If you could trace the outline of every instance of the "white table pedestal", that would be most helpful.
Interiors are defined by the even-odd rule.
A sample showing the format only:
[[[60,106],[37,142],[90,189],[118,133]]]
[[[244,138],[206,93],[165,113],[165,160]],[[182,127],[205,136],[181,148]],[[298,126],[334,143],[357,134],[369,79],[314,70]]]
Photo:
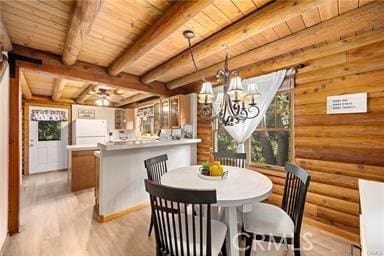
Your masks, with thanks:
[[[239,256],[239,240],[238,242],[239,233],[237,219],[237,207],[225,207],[224,210],[224,218],[223,222],[227,225],[228,229],[227,231],[226,242],[227,255],[230,256]]]

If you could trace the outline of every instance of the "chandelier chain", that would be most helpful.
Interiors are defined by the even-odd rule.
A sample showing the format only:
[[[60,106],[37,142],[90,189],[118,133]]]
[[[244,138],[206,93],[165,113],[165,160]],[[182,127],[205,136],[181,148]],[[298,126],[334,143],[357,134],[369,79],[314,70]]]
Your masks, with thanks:
[[[198,69],[195,58],[193,54],[191,40],[192,39],[188,38],[189,50],[192,60],[195,70],[195,71],[200,79],[203,81],[206,81],[206,79],[201,75],[201,71]]]

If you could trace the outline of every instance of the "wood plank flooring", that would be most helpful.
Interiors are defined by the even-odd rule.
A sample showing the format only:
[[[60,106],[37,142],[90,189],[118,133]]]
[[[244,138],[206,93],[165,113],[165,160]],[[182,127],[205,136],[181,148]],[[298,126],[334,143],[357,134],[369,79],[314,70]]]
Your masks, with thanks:
[[[88,189],[74,193],[70,192],[65,171],[27,176],[24,180],[21,191],[21,232],[11,237],[5,250],[5,256],[36,256],[49,255],[59,256],[63,255],[80,256],[116,255],[143,256],[155,255],[154,250],[155,244],[153,235],[150,239],[147,235],[147,230],[150,216],[148,208],[134,212],[122,217],[103,224],[98,223],[93,217],[94,194],[92,189]],[[303,232],[310,234],[310,241],[313,245],[313,249],[303,252],[304,256],[338,256],[349,255],[349,243],[345,241],[316,229],[308,225],[304,225]],[[271,256],[292,255],[291,250],[276,250],[272,244],[270,251],[266,242],[257,247],[253,255]],[[311,244],[303,242],[303,247]]]

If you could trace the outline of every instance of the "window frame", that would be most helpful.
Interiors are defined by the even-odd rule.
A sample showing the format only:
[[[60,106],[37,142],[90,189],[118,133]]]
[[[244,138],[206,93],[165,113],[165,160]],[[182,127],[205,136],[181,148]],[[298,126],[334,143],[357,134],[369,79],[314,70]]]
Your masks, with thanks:
[[[290,127],[288,128],[274,128],[256,129],[253,131],[289,131],[290,136],[291,158],[287,160],[293,162],[295,158],[295,147],[294,120],[294,89],[293,87],[289,87],[287,88],[280,88],[277,93],[285,92],[289,92],[290,94],[290,104],[291,102],[290,109]],[[248,166],[253,167],[267,169],[277,170],[281,171],[284,170],[284,166],[273,165],[264,163],[256,162],[252,161],[251,152],[251,145],[252,141],[251,136],[246,142],[247,164]]]

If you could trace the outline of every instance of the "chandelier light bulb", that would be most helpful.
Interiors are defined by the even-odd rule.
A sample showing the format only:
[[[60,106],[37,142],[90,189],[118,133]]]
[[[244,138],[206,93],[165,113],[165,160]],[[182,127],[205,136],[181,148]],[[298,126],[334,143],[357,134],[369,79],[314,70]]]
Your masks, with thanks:
[[[230,85],[228,90],[228,94],[230,95],[232,101],[236,103],[236,102],[240,102],[244,97],[245,91],[242,85],[240,76],[236,75],[237,76],[232,77],[230,81]]]
[[[203,83],[202,86],[199,96],[199,103],[206,104],[211,104],[213,101],[214,95],[212,87],[212,83],[208,81],[207,81]]]

